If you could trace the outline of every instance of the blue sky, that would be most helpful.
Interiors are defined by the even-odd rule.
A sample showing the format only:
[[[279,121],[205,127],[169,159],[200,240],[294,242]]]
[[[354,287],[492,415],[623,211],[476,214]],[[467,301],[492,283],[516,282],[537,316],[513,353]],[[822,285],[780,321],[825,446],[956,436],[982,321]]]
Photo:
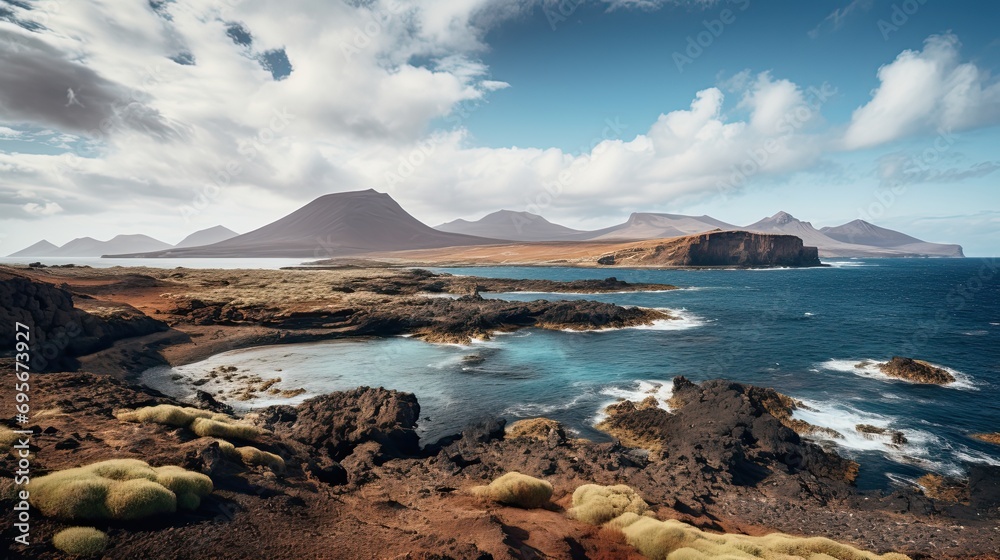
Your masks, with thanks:
[[[461,217],[474,219],[500,208],[533,211],[572,227],[599,228],[623,221],[632,210],[706,214],[743,226],[782,209],[821,228],[861,218],[932,241],[962,243],[971,255],[994,256],[1000,243],[1000,81],[1000,4],[985,1],[837,0],[811,2],[728,0],[373,0],[369,2],[176,0],[150,3],[49,3],[0,1],[0,253],[9,253],[44,237],[57,244],[85,235],[106,239],[118,233],[146,233],[173,243],[194,230],[221,224],[241,232],[261,226],[325,193],[372,188],[389,193],[421,220],[433,224]]]

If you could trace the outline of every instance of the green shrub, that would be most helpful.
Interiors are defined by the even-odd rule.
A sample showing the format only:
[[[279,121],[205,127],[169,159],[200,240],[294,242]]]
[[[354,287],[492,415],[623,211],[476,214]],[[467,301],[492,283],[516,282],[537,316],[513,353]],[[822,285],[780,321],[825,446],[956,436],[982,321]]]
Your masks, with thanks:
[[[910,560],[906,556],[894,553],[882,555],[864,551],[823,538],[805,538],[779,534],[756,537],[734,534],[716,534],[704,532],[692,526],[676,520],[660,521],[631,512],[626,512],[607,523],[607,527],[619,529],[625,534],[626,541],[646,558],[673,560],[751,560],[755,559],[774,560],[802,559],[819,560]]]
[[[0,426],[0,451],[6,451],[11,449],[18,439],[18,435],[16,434],[10,429],[4,426]]]
[[[54,535],[52,541],[56,548],[68,554],[78,556],[93,556],[99,554],[106,548],[108,535],[94,528],[84,527],[73,527],[60,531]]]
[[[486,486],[479,486],[472,489],[473,494],[498,503],[526,508],[540,508],[548,503],[553,493],[552,485],[546,481],[538,479],[516,472],[508,472]]]
[[[196,418],[190,425],[190,430],[197,435],[203,437],[211,437],[252,441],[267,433],[266,431],[248,424],[242,424],[223,422],[217,420],[204,418]]]
[[[56,472],[32,480],[30,503],[46,516],[67,519],[137,519],[158,514],[175,512],[178,507],[196,507],[201,498],[212,491],[211,481],[208,477],[176,467],[153,468],[141,461],[133,459],[117,459]]]
[[[249,466],[255,466],[260,465],[265,466],[278,473],[284,472],[286,465],[284,460],[278,455],[260,450],[254,447],[249,446],[235,448],[243,463]]]
[[[569,512],[572,517],[593,525],[601,525],[627,512],[638,514],[644,514],[650,509],[645,501],[633,490],[626,485],[606,486],[588,484],[578,487],[572,497],[572,508]]]
[[[181,509],[194,510],[198,508],[201,501],[201,497],[206,496],[212,492],[214,488],[212,481],[209,477],[203,474],[189,471],[177,466],[164,466],[156,469],[157,478],[156,482],[176,494],[177,506]]]
[[[229,416],[199,409],[190,407],[182,407],[166,404],[156,405],[156,406],[140,408],[132,411],[125,410],[116,412],[115,415],[119,420],[127,422],[154,423],[177,427],[188,427],[195,419],[204,418],[224,422],[232,420]]]

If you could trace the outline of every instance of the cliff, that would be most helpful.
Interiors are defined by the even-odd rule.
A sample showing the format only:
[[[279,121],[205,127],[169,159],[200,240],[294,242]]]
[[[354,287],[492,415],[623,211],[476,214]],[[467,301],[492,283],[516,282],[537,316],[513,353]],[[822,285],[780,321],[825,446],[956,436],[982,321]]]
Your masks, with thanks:
[[[733,266],[746,267],[791,266],[795,267],[820,266],[817,247],[804,247],[803,240],[795,236],[755,233],[740,231],[715,231],[702,234],[637,244],[629,248],[609,253],[600,257],[597,262],[602,265],[627,266]]]

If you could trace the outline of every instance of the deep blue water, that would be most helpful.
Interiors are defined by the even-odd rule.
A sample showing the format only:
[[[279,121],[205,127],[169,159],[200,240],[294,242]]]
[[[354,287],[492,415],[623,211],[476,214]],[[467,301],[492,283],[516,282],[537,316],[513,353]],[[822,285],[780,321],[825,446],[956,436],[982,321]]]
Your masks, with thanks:
[[[635,398],[680,374],[695,380],[723,378],[769,386],[804,401],[819,411],[800,413],[803,419],[841,431],[847,438],[838,442],[839,452],[862,462],[861,487],[879,488],[929,472],[961,474],[967,461],[1000,463],[1000,448],[968,438],[969,433],[1000,431],[1000,263],[994,260],[871,259],[833,262],[834,268],[704,271],[553,268],[474,268],[441,270],[452,274],[562,280],[615,276],[626,281],[669,283],[686,289],[669,292],[592,295],[530,294],[492,294],[506,299],[583,298],[675,310],[683,319],[657,328],[584,333],[528,330],[465,347],[429,344],[404,338],[261,348],[228,353],[173,370],[194,377],[220,364],[234,365],[265,377],[282,377],[282,388],[304,387],[312,394],[370,384],[415,392],[422,405],[421,431],[426,442],[459,430],[470,418],[496,413],[511,419],[544,415],[562,421],[585,437],[603,438],[591,427],[603,406],[622,396]],[[953,370],[961,382],[947,387],[915,385],[882,377],[876,371],[854,368],[861,360],[886,360],[894,355],[913,356]],[[883,441],[864,439],[853,430],[859,422],[903,430],[911,443],[896,450]],[[163,370],[146,376],[163,389]],[[485,360],[472,366],[461,359],[474,353]],[[257,401],[255,407],[277,401]]]

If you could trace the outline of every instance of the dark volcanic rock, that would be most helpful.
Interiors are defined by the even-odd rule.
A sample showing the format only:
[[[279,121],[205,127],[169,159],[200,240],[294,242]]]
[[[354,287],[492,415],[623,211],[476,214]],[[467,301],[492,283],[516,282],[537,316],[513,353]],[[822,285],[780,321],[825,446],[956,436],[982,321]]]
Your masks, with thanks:
[[[816,247],[805,247],[802,240],[797,236],[754,233],[743,231],[715,231],[702,234],[670,239],[659,242],[643,244],[602,256],[597,263],[619,266],[639,265],[644,266],[728,266],[748,267],[769,266],[789,266],[800,267],[821,265]]]
[[[955,377],[945,370],[934,366],[926,362],[909,358],[896,356],[886,363],[878,364],[879,369],[886,375],[896,378],[918,383],[943,385],[955,382]]]
[[[280,434],[289,436],[316,449],[321,450],[334,461],[340,461],[353,453],[356,447],[367,442],[376,442],[380,449],[378,459],[417,455],[419,451],[419,436],[414,432],[420,408],[415,395],[379,388],[361,387],[350,391],[332,393],[312,398],[295,407],[282,406],[265,408],[259,415],[258,422]]]
[[[970,504],[977,509],[990,511],[995,515],[1000,513],[1000,467],[980,464],[970,466],[969,488]]]
[[[0,323],[10,325],[0,337],[4,350],[16,348],[14,323],[22,323],[30,329],[29,351],[32,371],[74,371],[80,366],[75,358],[108,348],[117,340],[167,330],[166,324],[151,318],[128,305],[88,306],[90,313],[76,307],[71,293],[47,283],[39,282],[4,272],[0,274]]]

